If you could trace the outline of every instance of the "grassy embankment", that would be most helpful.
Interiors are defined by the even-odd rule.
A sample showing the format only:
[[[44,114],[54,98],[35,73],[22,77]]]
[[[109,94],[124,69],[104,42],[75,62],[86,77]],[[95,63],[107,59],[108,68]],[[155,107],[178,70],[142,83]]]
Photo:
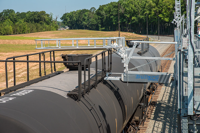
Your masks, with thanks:
[[[4,60],[8,57],[33,53],[37,52],[41,52],[43,50],[35,50],[35,39],[39,39],[60,38],[82,38],[103,37],[114,37],[118,36],[118,32],[115,31],[111,32],[98,31],[82,30],[67,30],[65,31],[53,31],[41,32],[26,34],[13,35],[5,36],[0,36],[0,60]],[[26,63],[16,63],[16,67],[17,83],[18,84],[26,81]],[[62,54],[93,54],[99,51],[96,50],[92,50],[94,51],[74,51],[60,52],[56,52],[56,61],[61,60],[63,59],[59,56]],[[30,80],[34,79],[39,77],[39,74],[38,63],[30,63]],[[0,89],[6,88],[5,87],[5,67],[4,63],[0,63]],[[143,36],[131,33],[121,32],[121,36],[126,37],[126,39],[141,39],[145,38]],[[13,86],[13,65],[12,63],[8,63],[8,72],[9,86]],[[67,46],[71,45],[71,41],[62,41],[61,44]],[[56,67],[60,70],[64,69],[64,65],[58,63]],[[50,70],[50,64],[46,64],[47,72],[48,75],[51,71]],[[32,56],[28,59],[33,60],[38,60],[38,56]],[[85,41],[81,41],[80,40],[79,45],[84,45],[88,43]],[[50,55],[45,55],[45,60],[49,60]],[[50,45],[55,45],[55,42],[50,42]],[[26,58],[20,58],[17,60],[26,60]],[[101,41],[97,41],[97,45],[103,42],[101,42]],[[42,63],[42,70],[44,69]],[[91,40],[91,46],[93,42]]]

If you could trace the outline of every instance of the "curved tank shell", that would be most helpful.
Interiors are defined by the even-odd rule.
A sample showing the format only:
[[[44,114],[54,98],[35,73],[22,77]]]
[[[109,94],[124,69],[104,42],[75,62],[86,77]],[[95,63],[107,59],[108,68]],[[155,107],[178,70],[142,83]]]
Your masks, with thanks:
[[[75,101],[67,96],[67,93],[72,90],[78,85],[77,78],[78,71],[69,71],[29,86],[28,86],[17,91],[1,97],[0,100],[0,132],[17,133],[65,133],[63,132],[70,133],[120,133],[123,129],[135,111],[143,95],[146,88],[148,87],[149,83],[144,84],[142,83],[124,83],[120,81],[103,81],[98,84],[96,88],[91,89],[91,91],[82,97],[79,102]],[[112,59],[112,72],[123,72],[124,68],[120,58],[117,54],[113,54]],[[160,61],[156,61],[135,70],[150,71],[158,71],[160,65]],[[152,60],[131,60],[129,66],[131,68],[150,62]],[[158,51],[154,47],[150,46],[149,51],[142,56],[160,57]],[[140,49],[136,49],[134,56],[141,56],[136,53]],[[101,65],[101,59],[97,64]],[[94,64],[92,62],[91,68]]]

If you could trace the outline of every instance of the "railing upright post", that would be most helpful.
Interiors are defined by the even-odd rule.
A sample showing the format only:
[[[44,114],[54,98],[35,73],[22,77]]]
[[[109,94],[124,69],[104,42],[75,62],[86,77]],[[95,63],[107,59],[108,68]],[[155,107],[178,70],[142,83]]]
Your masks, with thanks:
[[[107,59],[108,59],[107,66],[107,72],[109,72],[109,68],[110,62],[109,64],[110,60],[109,57],[110,59],[110,50],[108,50],[108,54]]]
[[[53,61],[56,61],[55,60],[55,51],[53,51]],[[54,62],[54,72],[56,72],[56,63]]]
[[[42,76],[41,71],[41,53],[39,53],[39,76],[41,77]]]
[[[101,56],[102,62],[102,75],[101,73],[103,79],[104,74],[104,62],[103,53],[101,53],[102,58]]]
[[[87,59],[85,59],[84,62],[84,96],[86,92],[86,65]]]
[[[105,54],[106,52],[103,53],[104,63],[104,73],[103,71],[104,75],[105,77],[106,69],[106,59]]]
[[[13,58],[13,77],[14,81],[13,79],[14,83],[14,87],[16,84],[16,73],[15,69],[16,71],[15,66],[15,58]]]
[[[72,45],[74,48],[74,40],[72,40]]]
[[[8,88],[8,77],[7,66],[7,62],[5,62],[5,76],[6,80],[5,78],[6,82],[6,88]],[[7,58],[6,61],[8,60]]]
[[[108,46],[112,45],[111,44],[111,40],[109,38],[108,42]]]
[[[78,44],[78,40],[76,40],[76,47],[78,48],[79,47]]]
[[[79,62],[78,65],[78,86],[79,86],[78,90],[79,88],[78,93],[78,101],[80,101],[81,95],[81,78],[82,76],[81,71],[82,67],[81,66],[81,62]]]
[[[43,48],[43,41],[41,41],[41,48]]]
[[[88,40],[88,46],[90,46],[90,40]]]
[[[122,44],[124,48],[126,43],[125,41],[125,37],[123,37],[123,43]]]
[[[52,61],[52,54],[51,55],[52,52],[50,50],[50,61]],[[50,63],[51,69],[51,73],[53,73],[52,64],[52,62]]]
[[[59,48],[61,48],[61,43],[59,39]]]
[[[90,65],[88,65],[88,87],[89,89],[88,90],[90,91]],[[88,59],[88,64],[90,64],[91,60],[91,58]]]
[[[103,47],[105,47],[105,40],[103,40]]]
[[[29,55],[27,55],[27,81],[29,81]]]
[[[97,60],[97,56],[95,56],[96,63],[95,68],[96,77],[94,78],[96,78],[95,81],[95,89],[97,86],[97,76],[98,76],[97,72],[98,64]]]
[[[94,40],[94,48],[96,48],[96,40]]]
[[[46,77],[46,70],[45,57],[45,53],[43,53],[43,57],[44,65],[44,74]]]
[[[112,50],[111,48],[110,57],[110,72],[112,69]]]

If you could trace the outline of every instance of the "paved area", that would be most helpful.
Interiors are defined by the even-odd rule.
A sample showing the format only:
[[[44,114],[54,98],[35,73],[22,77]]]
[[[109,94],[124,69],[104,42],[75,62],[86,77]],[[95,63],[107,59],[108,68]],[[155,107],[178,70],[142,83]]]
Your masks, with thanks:
[[[146,133],[177,133],[177,91],[174,87],[174,86],[173,82],[165,86],[162,86],[160,93],[158,96],[157,102],[154,109],[150,119],[149,120],[148,125],[146,129]],[[153,45],[157,48],[161,55],[165,50],[169,47],[165,47],[161,44],[151,44]],[[167,37],[161,36],[159,41],[173,41],[173,37]],[[174,62],[172,62],[168,71],[169,73],[173,73],[174,69]],[[151,40],[158,41],[158,37],[156,36],[149,36]]]

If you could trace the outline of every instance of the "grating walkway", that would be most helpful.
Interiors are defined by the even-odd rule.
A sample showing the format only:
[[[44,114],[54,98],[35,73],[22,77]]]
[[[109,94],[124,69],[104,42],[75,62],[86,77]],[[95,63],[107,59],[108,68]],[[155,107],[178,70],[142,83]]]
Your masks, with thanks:
[[[150,119],[149,122],[148,126],[146,130],[146,133],[177,133],[177,90],[175,90],[173,83],[173,82],[166,86],[162,86],[160,93],[158,97],[157,102]],[[174,63],[172,63],[170,67],[168,72],[173,73],[173,67]]]
[[[161,85],[158,87],[154,97],[153,96],[152,102],[149,108],[148,117],[145,122],[144,125],[141,126],[140,129],[139,133],[177,133],[177,90],[175,90],[173,82],[169,84],[161,86]],[[159,52],[161,55],[167,48],[167,46],[165,46],[158,44],[152,44],[152,46],[156,47],[156,48]],[[173,37],[169,37],[161,36],[159,41],[164,41],[168,42],[173,41]],[[173,61],[170,66],[168,70],[169,73],[173,73],[174,71],[174,61]],[[157,41],[158,36],[149,36],[152,41]]]

